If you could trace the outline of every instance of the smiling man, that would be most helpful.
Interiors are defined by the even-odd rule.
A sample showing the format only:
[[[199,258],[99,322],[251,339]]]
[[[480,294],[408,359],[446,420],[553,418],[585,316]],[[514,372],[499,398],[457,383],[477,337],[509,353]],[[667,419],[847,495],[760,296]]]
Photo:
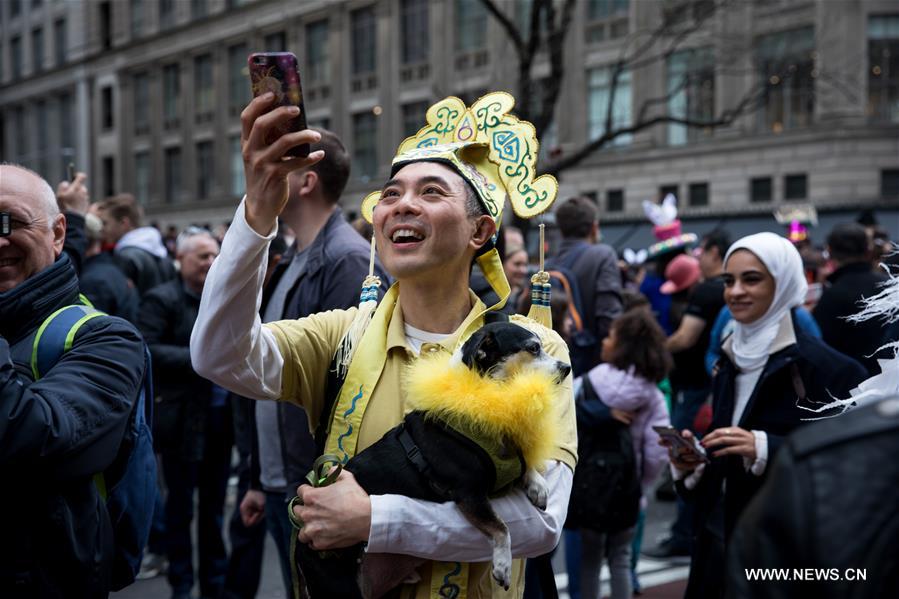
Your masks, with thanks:
[[[287,200],[287,174],[322,158],[316,151],[305,159],[283,159],[285,152],[294,145],[318,141],[312,130],[288,134],[268,146],[264,142],[269,131],[295,115],[287,108],[271,109],[271,97],[255,98],[242,114],[247,193],[223,242],[220,257],[210,270],[191,344],[194,366],[202,375],[238,393],[255,398],[296,402],[306,409],[313,429],[322,422],[329,433],[324,449],[345,461],[401,422],[408,405],[403,373],[421,352],[454,352],[483,322],[487,309],[467,287],[471,266],[476,259],[500,299],[499,309],[510,293],[493,240],[507,196],[518,215],[528,218],[550,207],[557,188],[554,178],[533,176],[536,142],[532,126],[508,114],[515,102],[507,93],[488,94],[469,108],[456,98],[447,98],[428,110],[428,124],[401,145],[386,185],[363,200],[362,213],[372,224],[381,262],[398,283],[391,287],[368,322],[355,307],[262,326],[258,314],[267,245],[276,233],[276,221]],[[401,596],[421,598],[466,594],[469,598],[520,596],[523,588],[523,562],[515,560],[509,590],[499,588],[490,576],[491,543],[450,503],[436,504],[395,495],[368,496],[345,470],[334,484],[316,490],[304,485],[297,490],[304,504],[295,510],[305,525],[298,538],[318,551],[367,543],[367,553],[415,555],[430,560],[401,589]],[[565,518],[577,448],[570,377],[559,388],[561,436],[545,471],[550,493],[545,511],[534,507],[522,491],[515,489],[492,501],[495,512],[508,524],[514,557],[539,556],[556,546]],[[547,352],[567,362],[566,346],[552,330],[516,315],[512,320],[538,333]],[[328,408],[330,367],[349,362],[333,410]],[[358,340],[347,334],[354,324],[366,327]]]
[[[18,166],[0,164],[0,219],[8,224],[0,234],[0,476],[14,491],[0,494],[0,510],[8,516],[0,524],[0,596],[14,598],[37,597],[107,597],[113,565],[113,532],[107,509],[92,479],[110,466],[122,442],[131,407],[138,396],[145,366],[143,343],[137,331],[124,320],[88,311],[78,323],[71,322],[65,354],[53,363],[35,339],[53,339],[60,329],[41,326],[65,307],[79,304],[78,281],[70,258],[64,251],[66,220],[49,185],[35,173]],[[68,310],[55,323],[72,314]]]

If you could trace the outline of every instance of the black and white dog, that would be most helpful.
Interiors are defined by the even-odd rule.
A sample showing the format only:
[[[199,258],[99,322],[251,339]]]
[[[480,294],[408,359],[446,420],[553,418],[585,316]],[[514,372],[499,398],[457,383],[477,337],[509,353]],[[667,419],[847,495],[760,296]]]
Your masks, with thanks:
[[[433,502],[454,501],[468,520],[491,540],[493,551],[492,577],[506,589],[510,585],[512,561],[510,537],[506,526],[493,510],[488,498],[494,487],[496,475],[492,460],[470,440],[421,411],[413,411],[407,415],[402,423],[389,431],[377,442],[352,458],[345,466],[355,477],[360,486],[370,495],[397,494]],[[424,560],[413,556],[364,554],[360,545],[323,555],[304,544],[297,543],[297,560],[306,596],[315,599],[370,599],[380,597],[407,579]],[[509,322],[493,322],[476,331],[452,358],[452,362],[461,363],[483,376],[504,379],[523,369],[536,369],[545,373],[559,383],[569,375],[570,366],[551,357],[544,350],[537,335],[523,327]],[[534,469],[525,470],[522,459],[522,474],[519,480],[531,502],[545,510],[548,492],[545,478]],[[518,448],[505,444],[504,450],[511,456],[520,455]]]

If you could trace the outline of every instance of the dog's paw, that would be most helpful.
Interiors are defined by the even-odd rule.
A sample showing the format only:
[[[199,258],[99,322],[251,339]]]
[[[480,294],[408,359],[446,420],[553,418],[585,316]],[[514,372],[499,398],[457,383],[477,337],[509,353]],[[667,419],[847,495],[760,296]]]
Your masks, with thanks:
[[[496,583],[505,590],[510,589],[511,579],[511,570],[512,568],[511,557],[499,557],[495,556],[493,563],[492,576]]]
[[[542,510],[545,510],[548,502],[548,486],[544,477],[535,470],[530,470],[525,474],[524,486],[526,494],[532,504]]]

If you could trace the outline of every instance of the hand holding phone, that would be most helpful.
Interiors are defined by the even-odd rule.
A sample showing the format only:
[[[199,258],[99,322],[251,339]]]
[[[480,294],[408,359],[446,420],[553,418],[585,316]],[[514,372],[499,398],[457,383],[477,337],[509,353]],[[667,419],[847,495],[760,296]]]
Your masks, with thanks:
[[[246,196],[245,215],[248,225],[261,235],[268,235],[287,202],[288,192],[287,176],[293,171],[310,166],[325,157],[322,149],[309,153],[309,145],[322,139],[318,132],[306,129],[304,112],[295,57],[288,53],[263,53],[250,55],[249,62],[254,98],[241,114],[242,133],[241,137],[246,183]]]
[[[307,126],[297,59],[292,52],[263,52],[251,54],[248,59],[249,71],[253,96],[258,97],[270,92],[274,94],[275,100],[272,107],[283,106],[294,106],[299,108],[299,113],[293,118],[274,127],[265,140],[270,145],[285,134],[305,130]],[[290,148],[284,155],[288,157],[305,157],[309,155],[310,145],[306,143]]]
[[[696,438],[691,433],[688,438],[671,426],[653,426],[653,428],[659,435],[664,442],[663,444],[669,448],[669,453],[673,462],[676,460],[690,466],[694,467],[701,462],[709,462],[705,449],[701,446]],[[681,467],[679,464],[674,465]]]

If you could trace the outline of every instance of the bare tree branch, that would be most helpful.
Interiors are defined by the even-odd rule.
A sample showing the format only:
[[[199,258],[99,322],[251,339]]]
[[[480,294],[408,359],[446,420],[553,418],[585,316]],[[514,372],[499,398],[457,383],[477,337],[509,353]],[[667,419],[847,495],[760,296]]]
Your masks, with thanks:
[[[498,21],[509,37],[509,38],[520,57],[524,53],[525,44],[518,27],[497,5],[493,0],[480,0],[485,9]]]

